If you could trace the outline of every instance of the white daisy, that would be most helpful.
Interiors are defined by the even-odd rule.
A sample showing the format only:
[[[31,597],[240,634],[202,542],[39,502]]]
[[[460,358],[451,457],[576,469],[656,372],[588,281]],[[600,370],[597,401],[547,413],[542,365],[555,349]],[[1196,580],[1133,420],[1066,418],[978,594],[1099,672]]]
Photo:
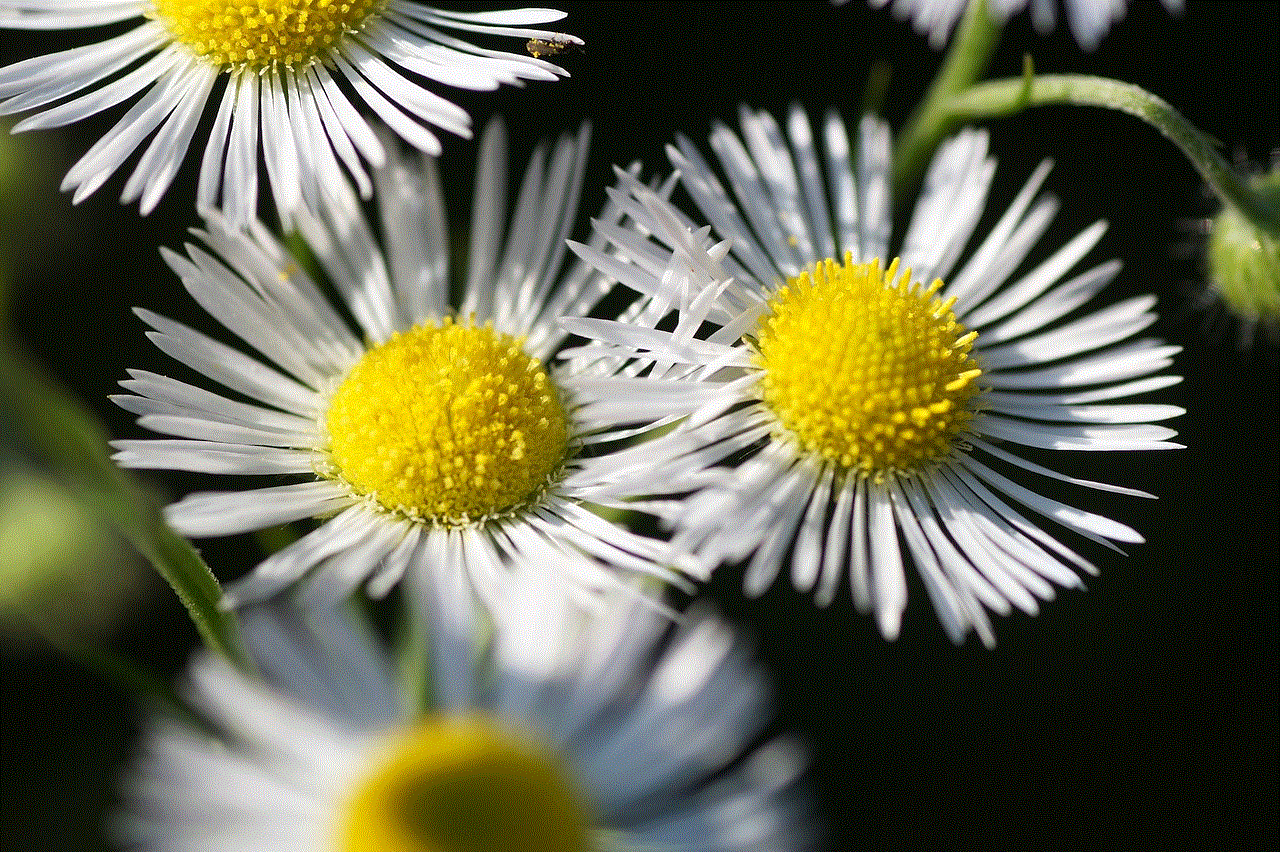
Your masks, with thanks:
[[[189,699],[220,737],[168,719],[153,724],[142,759],[130,780],[120,832],[130,849],[219,852],[419,852],[423,850],[520,850],[524,852],[678,852],[812,849],[809,809],[800,788],[804,752],[784,737],[755,746],[769,715],[769,692],[742,639],[713,617],[691,618],[678,628],[632,599],[619,598],[589,621],[529,571],[521,573],[494,629],[471,618],[464,580],[433,596],[421,617],[430,644],[421,691],[395,682],[391,658],[355,619],[317,611],[304,620],[249,610],[248,635],[268,684],[251,679],[209,654],[198,658],[190,670]]]
[[[544,9],[455,13],[404,0],[263,0],[249,5],[219,0],[0,0],[0,27],[32,30],[97,27],[142,19],[140,24],[106,40],[0,67],[0,114],[32,112],[14,131],[65,126],[142,94],[121,120],[74,165],[62,183],[77,203],[97,189],[154,133],[124,189],[122,202],[139,201],[143,214],[154,208],[174,177],[211,99],[219,102],[201,165],[196,206],[204,210],[220,203],[225,216],[238,227],[252,220],[257,203],[259,151],[277,209],[286,222],[300,205],[317,206],[321,188],[352,177],[366,198],[371,185],[364,163],[378,168],[386,158],[385,147],[356,108],[361,102],[404,139],[426,152],[438,154],[441,146],[426,124],[468,137],[470,120],[465,110],[420,85],[420,79],[467,89],[486,90],[528,79],[554,80],[564,70],[535,57],[498,51],[468,43],[447,31],[580,43],[576,38],[527,27],[560,19],[562,12]]]
[[[586,131],[534,153],[505,239],[506,135],[494,122],[482,139],[465,281],[448,275],[449,237],[434,159],[395,160],[374,175],[383,228],[381,241],[373,235],[352,193],[333,199],[322,217],[299,216],[300,230],[361,330],[355,334],[320,289],[260,223],[241,235],[215,217],[199,236],[211,251],[189,244],[186,257],[170,251],[163,255],[201,306],[262,357],[252,357],[176,322],[139,309],[154,342],[169,355],[236,394],[234,399],[155,373],[134,370],[117,402],[139,416],[139,424],[177,439],[116,441],[122,466],[271,477],[269,487],[192,495],[169,507],[166,515],[178,532],[195,537],[235,534],[309,518],[326,518],[319,528],[271,556],[228,594],[232,603],[269,595],[308,573],[319,596],[339,598],[366,579],[373,594],[382,594],[413,566],[464,563],[481,594],[499,584],[513,559],[556,565],[587,588],[610,584],[616,572],[637,572],[677,579],[655,564],[661,543],[625,532],[585,507],[584,502],[614,507],[630,494],[604,454],[589,451],[619,436],[583,429],[575,412],[575,375],[547,364],[566,337],[555,321],[561,314],[588,311],[609,285],[564,250],[575,217],[587,147]],[[460,304],[451,307],[450,287],[461,284]],[[306,481],[277,485],[279,475],[296,475]]]
[[[892,11],[900,19],[910,18],[918,32],[928,35],[932,46],[936,48],[943,46],[970,0],[869,0],[872,6],[881,7],[892,3]],[[1069,29],[1082,48],[1089,51],[1095,50],[1112,24],[1124,16],[1128,0],[1062,0]],[[986,0],[990,12],[996,20],[1003,22],[1030,5],[1033,23],[1037,31],[1043,34],[1053,30],[1056,22],[1056,0]],[[1183,7],[1183,0],[1161,0],[1169,13],[1180,13]]]
[[[1108,402],[1170,385],[1178,378],[1155,375],[1178,349],[1147,338],[1121,344],[1153,322],[1154,296],[1137,297],[1089,315],[1071,316],[1113,278],[1120,265],[1111,261],[1064,279],[1105,230],[1099,222],[1033,267],[1025,259],[1057,210],[1054,200],[1036,197],[1049,165],[1039,167],[1008,210],[957,266],[975,232],[994,169],[984,132],[965,132],[946,143],[933,161],[905,238],[889,253],[889,137],[884,124],[866,118],[853,148],[839,117],[826,119],[821,154],[805,114],[796,107],[782,130],[768,114],[742,111],[742,138],[720,125],[710,136],[734,197],[688,139],[668,150],[681,181],[711,226],[698,229],[662,197],[623,174],[623,191],[613,193],[643,233],[599,221],[596,229],[616,243],[609,252],[575,245],[577,253],[642,296],[628,322],[570,318],[565,327],[594,341],[571,355],[580,361],[601,353],[634,359],[628,371],[583,387],[584,419],[688,418],[679,428],[634,450],[634,486],[653,494],[692,493],[688,500],[651,505],[674,528],[673,553],[703,565],[747,559],[746,589],[759,594],[784,567],[825,605],[847,572],[858,608],[874,610],[882,634],[896,637],[906,597],[904,561],[914,562],[948,635],[959,642],[971,627],[989,644],[993,638],[986,611],[1035,610],[1057,585],[1079,585],[1073,567],[1093,572],[1089,563],[1025,518],[1016,503],[1101,544],[1143,541],[1130,527],[1034,493],[996,468],[1127,494],[1139,492],[1068,477],[1010,451],[1009,444],[1048,450],[1134,450],[1172,447],[1173,431],[1150,423],[1183,413],[1175,406]]]

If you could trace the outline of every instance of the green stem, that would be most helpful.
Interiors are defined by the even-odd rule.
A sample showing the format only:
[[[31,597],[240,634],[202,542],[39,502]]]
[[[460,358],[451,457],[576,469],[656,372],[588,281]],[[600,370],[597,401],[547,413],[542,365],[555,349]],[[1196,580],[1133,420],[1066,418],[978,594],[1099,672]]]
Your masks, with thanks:
[[[1218,152],[1212,142],[1164,100],[1135,85],[1087,75],[1045,75],[987,82],[957,94],[943,107],[949,126],[980,119],[1012,114],[1026,107],[1059,104],[1094,106],[1123,112],[1141,119],[1161,132],[1179,148],[1224,202],[1236,208],[1256,227],[1275,236],[1280,236],[1280,211],[1239,177]]]
[[[906,194],[918,181],[935,149],[958,124],[950,115],[949,105],[954,97],[967,89],[986,73],[999,40],[1001,28],[990,15],[986,0],[972,0],[968,6],[943,64],[928,91],[898,136],[893,159],[892,183],[895,203],[901,204]]]
[[[426,622],[417,611],[417,598],[402,586],[399,599],[400,617],[396,648],[396,661],[401,684],[405,695],[412,701],[415,714],[425,713],[433,706],[435,698],[433,694],[431,640],[426,630]]]
[[[35,365],[15,352],[10,342],[0,338],[0,409],[18,428],[29,446],[41,453],[59,471],[77,479],[88,496],[88,502],[149,561],[177,593],[206,645],[246,671],[254,671],[245,649],[236,615],[220,608],[221,590],[215,577],[192,546],[167,525],[157,502],[135,478],[111,462],[104,430],[91,413]]]

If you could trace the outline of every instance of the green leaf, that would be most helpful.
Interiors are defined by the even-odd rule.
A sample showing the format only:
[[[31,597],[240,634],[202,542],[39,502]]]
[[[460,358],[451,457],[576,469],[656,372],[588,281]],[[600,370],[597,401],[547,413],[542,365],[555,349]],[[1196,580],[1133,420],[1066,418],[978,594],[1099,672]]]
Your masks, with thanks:
[[[131,474],[111,462],[104,429],[91,412],[30,360],[19,354],[8,340],[0,340],[0,409],[15,424],[25,445],[41,454],[56,471],[74,479],[92,506],[155,567],[178,595],[206,645],[246,671],[254,670],[243,642],[237,617],[220,606],[222,591],[213,574],[189,542],[175,533],[165,522],[158,500]]]

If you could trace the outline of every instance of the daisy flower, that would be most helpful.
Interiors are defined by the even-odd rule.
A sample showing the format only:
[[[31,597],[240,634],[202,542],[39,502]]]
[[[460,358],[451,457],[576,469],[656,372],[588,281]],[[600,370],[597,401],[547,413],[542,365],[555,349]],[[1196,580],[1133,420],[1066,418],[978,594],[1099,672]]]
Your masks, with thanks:
[[[64,126],[141,95],[120,121],[73,166],[62,183],[76,204],[96,190],[154,133],[125,186],[122,202],[139,201],[143,214],[155,207],[175,176],[211,100],[219,101],[200,169],[196,206],[210,209],[218,203],[231,223],[244,226],[253,218],[258,196],[258,158],[261,153],[275,205],[286,222],[301,204],[317,205],[322,187],[353,178],[366,198],[372,186],[364,165],[382,166],[387,150],[356,107],[362,103],[398,135],[424,151],[438,155],[441,146],[428,125],[469,137],[469,117],[463,109],[420,84],[420,79],[465,89],[486,90],[528,79],[552,80],[566,72],[542,59],[473,45],[451,32],[579,43],[577,38],[527,27],[560,19],[562,12],[544,9],[455,13],[404,0],[263,0],[251,4],[203,0],[0,0],[0,27],[35,30],[99,27],[142,21],[110,39],[0,67],[0,114],[32,112],[14,131]]]
[[[872,6],[882,7],[891,3],[894,14],[900,18],[910,18],[918,32],[928,35],[931,45],[936,48],[943,46],[970,0],[869,0]],[[1127,0],[1063,0],[1068,26],[1079,45],[1086,51],[1095,50],[1113,23],[1124,17]],[[1037,31],[1043,34],[1052,31],[1056,22],[1056,0],[986,0],[990,14],[1001,23],[1030,5],[1033,23]],[[1169,13],[1180,13],[1183,7],[1183,0],[1161,0]]]
[[[1099,222],[1032,267],[1026,257],[1055,214],[1055,201],[1036,196],[1050,166],[1039,167],[1010,207],[969,252],[994,170],[985,133],[968,131],[945,143],[932,163],[904,239],[890,254],[889,131],[875,119],[864,119],[853,146],[839,117],[826,118],[821,153],[806,115],[796,107],[782,130],[770,115],[742,110],[742,137],[719,125],[710,136],[733,196],[694,145],[682,137],[668,155],[708,226],[699,227],[665,199],[625,174],[615,195],[639,231],[602,221],[595,228],[615,243],[609,252],[575,245],[578,254],[641,295],[627,322],[568,318],[566,327],[590,340],[572,356],[630,357],[630,368],[584,388],[583,418],[686,418],[678,428],[634,451],[635,487],[651,494],[689,494],[688,499],[650,504],[674,529],[673,553],[704,565],[746,560],[745,589],[760,594],[783,569],[825,605],[847,573],[858,608],[873,611],[884,637],[896,637],[906,597],[904,563],[913,561],[949,637],[960,642],[971,627],[987,644],[993,641],[987,612],[1035,611],[1056,585],[1075,586],[1092,565],[1024,516],[1029,510],[1100,544],[1143,541],[1130,527],[1038,494],[999,469],[1125,494],[1140,492],[1065,476],[1015,449],[1107,451],[1169,448],[1173,431],[1151,423],[1183,413],[1168,405],[1111,402],[1176,383],[1177,377],[1155,375],[1178,349],[1147,338],[1128,340],[1153,322],[1154,296],[1140,296],[1088,315],[1079,312],[1119,271],[1114,261],[1065,277],[1102,236]]]
[[[260,223],[240,234],[215,216],[184,256],[167,250],[163,255],[201,306],[258,354],[255,358],[181,324],[141,309],[150,337],[165,353],[234,393],[234,398],[152,372],[133,371],[117,401],[145,427],[176,438],[116,441],[118,463],[131,467],[270,477],[268,487],[191,495],[168,508],[167,518],[184,536],[224,536],[310,518],[323,518],[320,527],[267,558],[250,577],[230,588],[229,603],[264,597],[309,574],[308,588],[320,597],[340,598],[364,580],[379,595],[417,566],[462,563],[481,594],[500,583],[512,560],[551,563],[590,588],[616,582],[615,573],[639,572],[677,580],[654,562],[661,544],[614,526],[582,504],[614,507],[630,494],[598,447],[619,436],[582,426],[575,413],[576,375],[548,364],[566,336],[555,321],[561,314],[587,311],[609,285],[566,252],[565,239],[575,218],[587,148],[587,129],[547,150],[540,146],[527,170],[509,230],[505,227],[505,133],[495,122],[481,141],[466,278],[455,282],[447,270],[450,240],[435,163],[432,158],[394,159],[375,175],[383,231],[376,237],[352,192],[338,193],[321,217],[299,216],[301,232],[345,304],[338,309]],[[360,327],[355,334],[339,312],[345,308]],[[278,485],[281,474],[304,480]]]
[[[521,850],[525,852],[678,852],[812,849],[809,809],[801,790],[804,752],[787,737],[757,744],[769,714],[769,693],[745,643],[718,619],[692,616],[678,628],[632,598],[620,598],[589,620],[557,594],[541,572],[519,572],[494,628],[473,618],[463,578],[424,597],[421,619],[430,644],[422,689],[407,689],[392,677],[393,662],[356,619],[322,611],[288,619],[282,611],[248,612],[247,633],[267,682],[253,680],[211,655],[199,656],[190,670],[189,700],[219,736],[168,719],[154,723],[127,790],[127,812],[118,827],[130,849],[224,852],[412,852],[416,850]]]

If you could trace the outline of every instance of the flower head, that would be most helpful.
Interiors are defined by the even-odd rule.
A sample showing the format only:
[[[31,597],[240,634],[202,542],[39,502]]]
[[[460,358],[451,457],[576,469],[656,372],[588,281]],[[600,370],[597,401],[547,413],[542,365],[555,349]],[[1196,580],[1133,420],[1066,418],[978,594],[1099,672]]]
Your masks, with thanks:
[[[559,20],[564,13],[545,9],[454,13],[407,0],[266,0],[248,5],[219,0],[134,0],[105,4],[97,0],[0,0],[0,27],[35,30],[107,26],[140,18],[142,23],[110,39],[0,67],[0,114],[32,112],[14,131],[64,126],[142,94],[129,111],[68,173],[62,185],[78,202],[99,188],[150,135],[152,139],[125,185],[122,202],[139,201],[144,214],[155,207],[175,176],[211,100],[219,102],[200,168],[197,205],[201,209],[217,206],[234,226],[247,225],[256,212],[260,152],[276,207],[287,223],[299,207],[317,208],[324,188],[353,178],[366,198],[372,186],[364,164],[379,168],[387,158],[386,148],[355,106],[363,103],[402,138],[425,152],[439,154],[440,144],[428,125],[469,137],[469,116],[460,107],[419,84],[418,78],[464,89],[486,90],[528,79],[555,79],[563,69],[535,57],[498,51],[468,43],[447,31],[573,41],[577,39],[528,26]]]
[[[456,560],[467,566],[478,593],[493,592],[514,560],[550,563],[591,589],[616,583],[617,572],[675,577],[659,566],[660,544],[611,524],[582,504],[617,507],[632,495],[599,448],[615,437],[607,428],[586,428],[576,415],[578,373],[550,364],[567,335],[555,323],[560,314],[587,311],[609,287],[583,263],[566,263],[565,238],[573,224],[585,161],[586,133],[534,153],[508,232],[504,210],[506,153],[503,128],[495,122],[485,134],[479,161],[468,268],[457,303],[450,300],[449,237],[434,160],[395,160],[375,174],[383,233],[375,237],[352,193],[336,194],[322,216],[300,215],[300,230],[361,330],[357,336],[317,285],[261,225],[239,235],[215,217],[201,237],[211,250],[189,245],[187,258],[169,251],[164,255],[198,303],[262,357],[252,357],[171,320],[139,310],[160,349],[238,395],[232,398],[149,372],[134,371],[117,402],[139,416],[140,425],[179,439],[116,441],[122,465],[220,474],[301,477],[293,484],[190,496],[168,508],[169,521],[186,536],[228,535],[308,518],[323,518],[319,528],[271,556],[229,594],[233,602],[267,595],[306,575],[320,596],[339,598],[364,580],[379,594],[416,567]]]
[[[888,130],[871,117],[861,123],[855,146],[834,114],[825,121],[821,150],[804,113],[796,108],[783,129],[767,114],[742,111],[742,138],[723,125],[710,138],[733,195],[691,142],[682,138],[668,153],[707,227],[689,218],[663,196],[624,174],[613,196],[634,220],[634,229],[598,221],[595,227],[615,244],[608,252],[577,245],[578,254],[640,295],[626,322],[567,318],[566,327],[591,341],[570,357],[630,359],[583,406],[583,417],[638,422],[682,420],[677,427],[634,451],[636,488],[684,499],[654,502],[674,532],[671,558],[703,567],[745,559],[747,591],[761,593],[783,569],[827,603],[846,574],[858,607],[873,610],[885,637],[897,636],[906,597],[905,563],[914,562],[948,634],[959,642],[970,628],[992,642],[987,611],[1037,610],[1037,603],[1094,566],[1026,518],[1030,510],[1101,544],[1142,541],[1130,527],[1037,494],[997,468],[1128,494],[1141,493],[1067,476],[1009,450],[1010,445],[1045,450],[1111,451],[1168,448],[1172,431],[1152,423],[1182,413],[1174,406],[1111,402],[1173,384],[1178,378],[1155,375],[1178,349],[1147,338],[1122,344],[1154,321],[1152,296],[1136,297],[1093,314],[1077,313],[1119,270],[1113,261],[1064,279],[1104,232],[1099,223],[1031,267],[1027,255],[1052,218],[1056,202],[1036,195],[1049,167],[1043,165],[967,257],[994,169],[984,133],[964,132],[944,145],[933,162],[904,239],[889,253]]]
[[[434,575],[420,599],[420,629],[430,642],[423,683],[410,689],[392,679],[393,660],[350,613],[315,612],[290,620],[282,610],[248,611],[248,635],[267,683],[251,680],[210,655],[197,659],[190,672],[190,700],[221,737],[165,720],[154,725],[131,783],[121,832],[133,848],[152,850],[196,847],[212,852],[420,852],[424,850],[528,850],[532,852],[811,849],[812,831],[798,783],[804,760],[792,740],[778,739],[755,746],[769,713],[767,689],[742,640],[713,616],[691,616],[678,629],[635,600],[620,598],[588,620],[560,594],[544,572],[520,571],[492,629],[474,616],[461,576]]]
[[[918,31],[928,35],[933,48],[941,48],[969,2],[983,2],[983,0],[869,0],[873,6],[882,7],[891,3],[894,14],[900,18],[910,18]],[[1063,0],[1068,25],[1079,46],[1088,51],[1095,50],[1112,24],[1125,16],[1126,0]],[[1057,0],[985,0],[991,15],[1002,22],[1030,5],[1033,22],[1037,32],[1046,33],[1055,27]],[[1170,13],[1181,12],[1183,0],[1161,0]]]

